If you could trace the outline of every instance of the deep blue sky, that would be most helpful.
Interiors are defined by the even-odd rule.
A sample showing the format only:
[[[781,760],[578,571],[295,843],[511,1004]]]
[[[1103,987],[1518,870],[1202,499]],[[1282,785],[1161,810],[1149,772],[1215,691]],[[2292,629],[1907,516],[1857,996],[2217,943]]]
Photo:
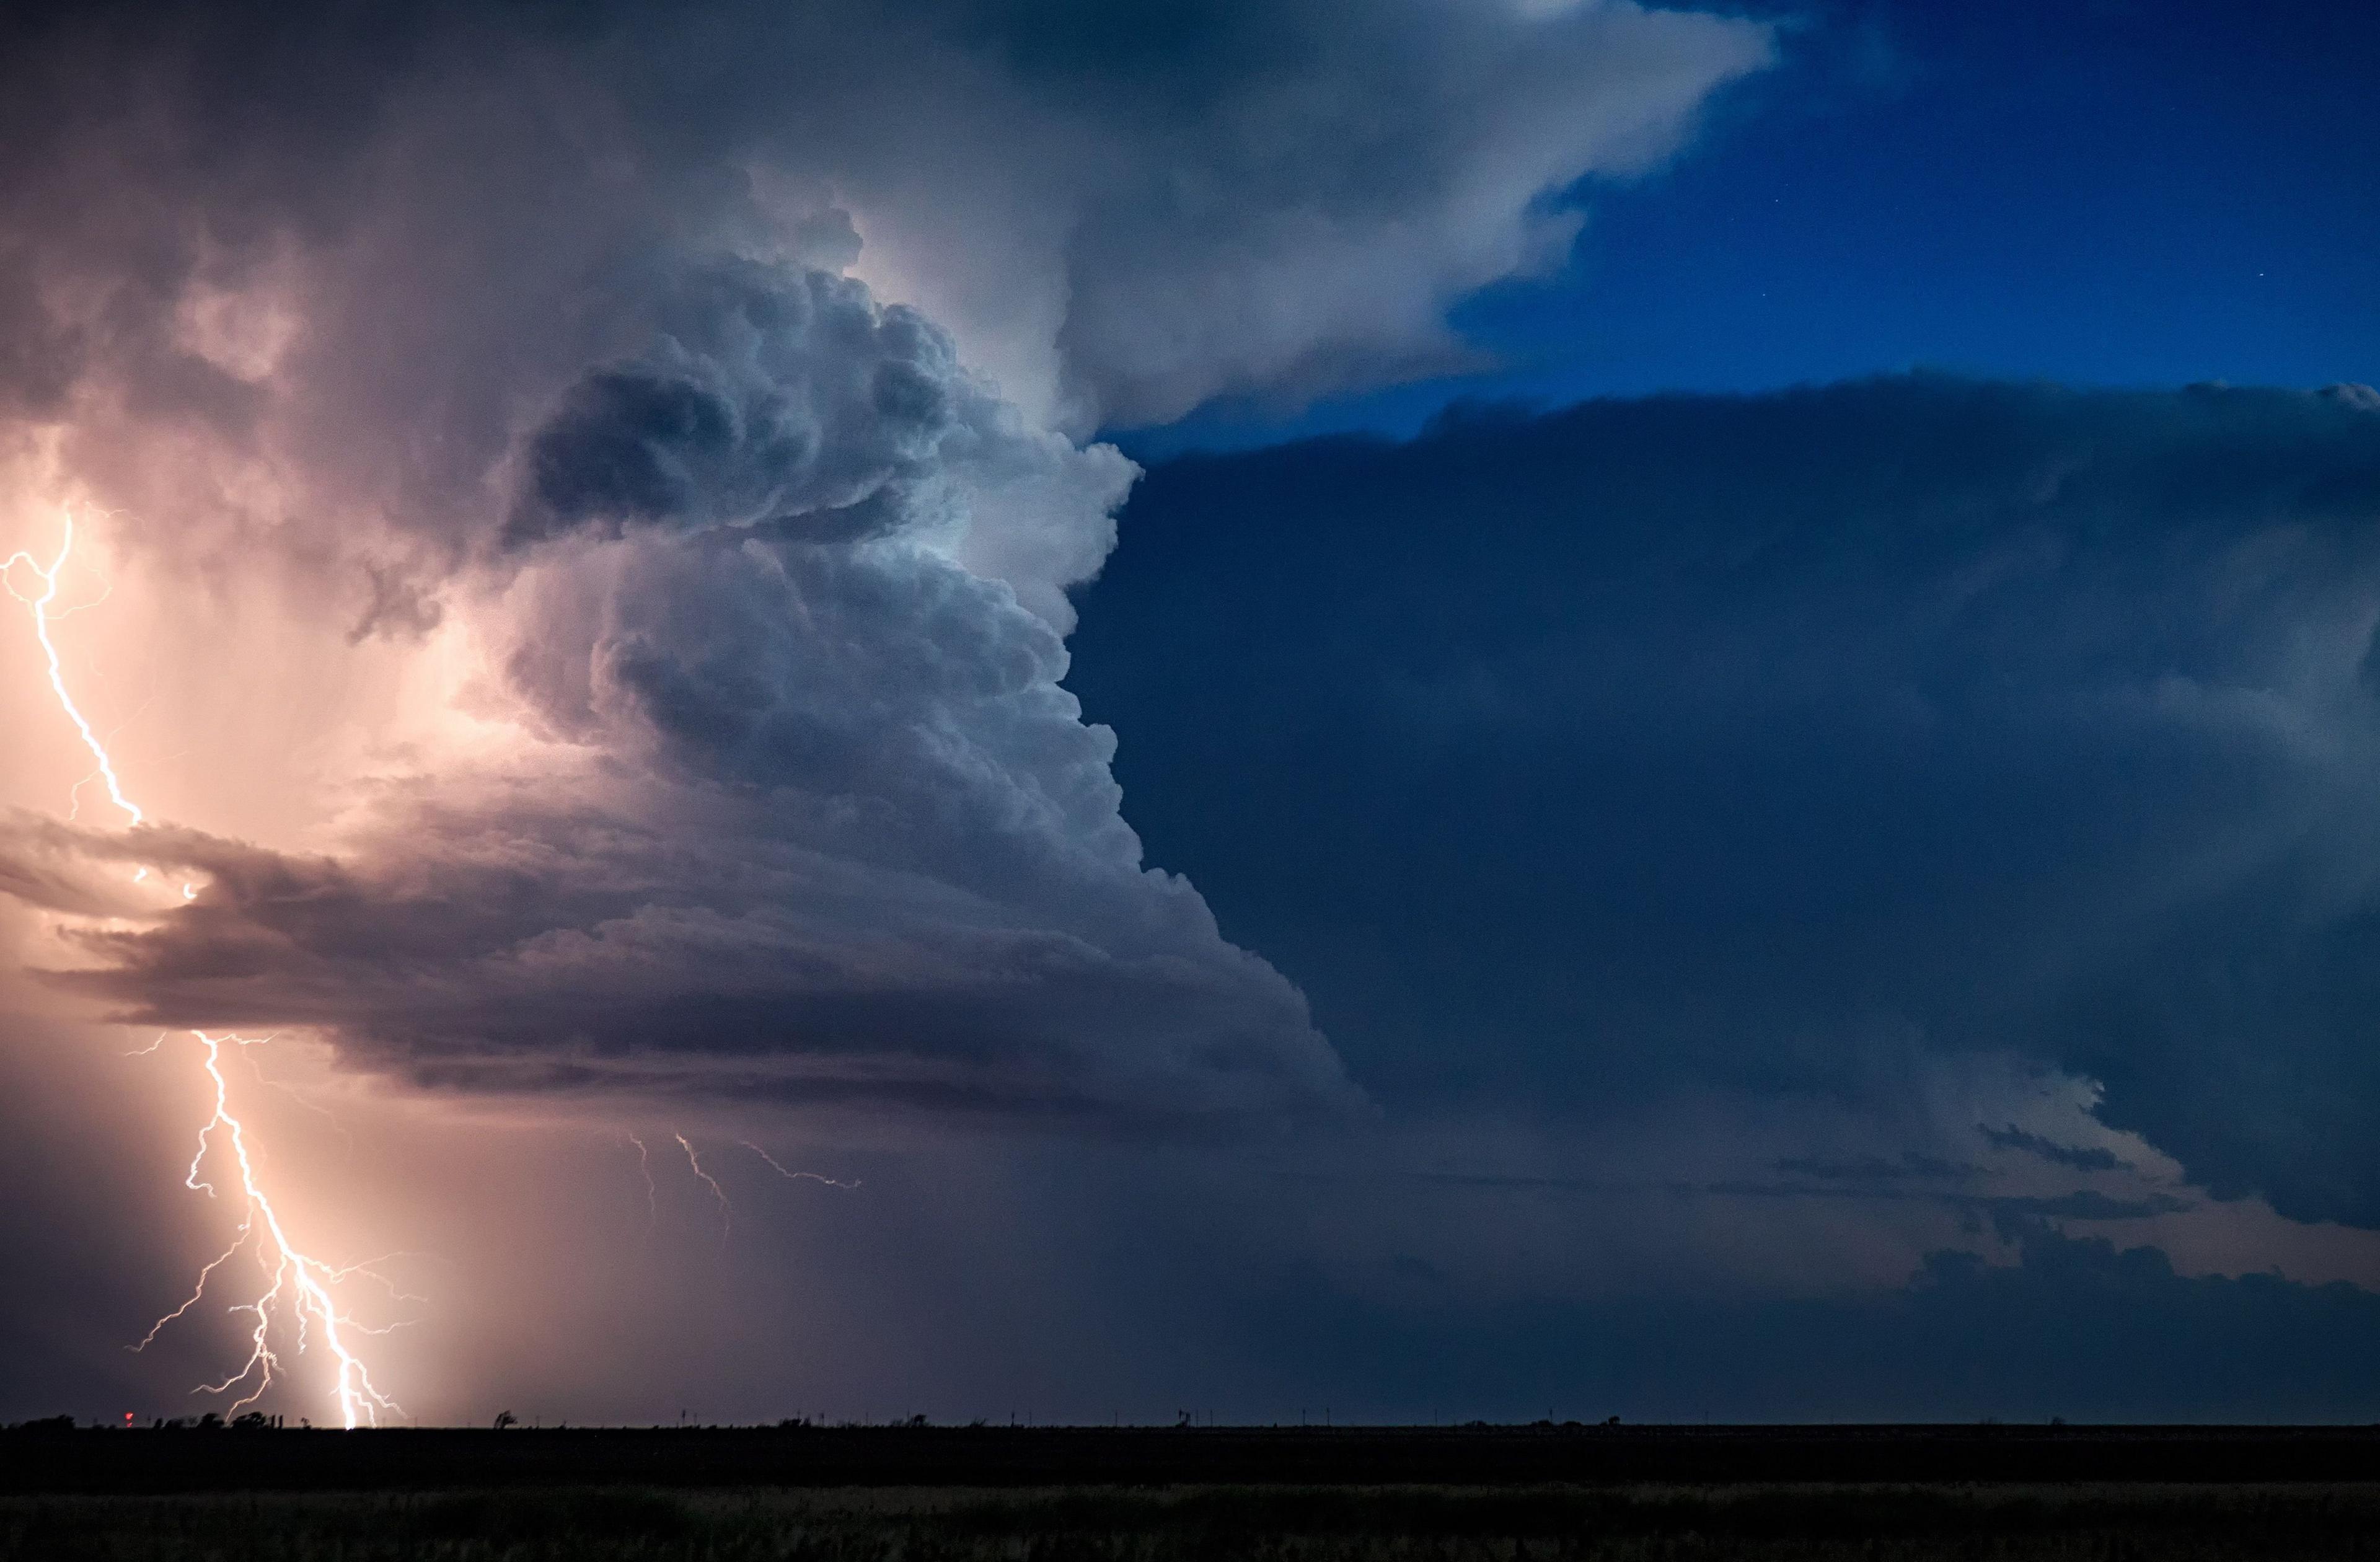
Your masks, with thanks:
[[[2329,0],[2246,6],[2202,0],[2019,0],[1988,6],[1841,3],[1754,8],[1787,19],[1780,67],[1724,96],[1697,141],[1650,179],[1577,190],[1591,216],[1567,270],[1546,281],[1495,288],[1457,310],[1456,324],[1505,364],[1502,371],[1326,403],[1295,417],[1248,406],[1212,409],[1178,425],[1123,436],[1135,455],[1265,442],[1286,433],[1363,427],[1403,433],[1457,396],[1516,397],[1545,403],[1671,389],[1744,391],[1917,368],[2099,385],[2169,385],[2205,381],[2308,386],[2380,377],[2380,187],[2366,129],[2380,89],[2380,6]]]

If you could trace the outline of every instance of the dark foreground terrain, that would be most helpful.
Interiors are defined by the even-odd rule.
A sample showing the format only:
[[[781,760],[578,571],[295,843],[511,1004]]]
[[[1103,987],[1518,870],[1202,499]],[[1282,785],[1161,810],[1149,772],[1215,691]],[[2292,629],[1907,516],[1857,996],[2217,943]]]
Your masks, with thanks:
[[[788,1558],[880,1562],[1248,1557],[1287,1562],[1702,1558],[2380,1558],[2380,1430],[1551,1427],[1443,1431],[866,1429],[511,1432],[60,1432],[0,1434],[0,1557],[122,1562],[325,1558],[346,1562]]]
[[[901,1487],[696,1491],[625,1487],[426,1493],[251,1493],[213,1495],[0,1497],[0,1556],[116,1562],[196,1562],[202,1559],[834,1559],[838,1562],[1168,1562],[1176,1558],[1275,1558],[1311,1562],[1411,1562],[1427,1557],[1501,1562],[1665,1558],[1917,1559],[2338,1558],[2380,1556],[2380,1488],[2300,1483],[2284,1486],[1647,1486],[1582,1488],[1203,1486],[991,1490]]]

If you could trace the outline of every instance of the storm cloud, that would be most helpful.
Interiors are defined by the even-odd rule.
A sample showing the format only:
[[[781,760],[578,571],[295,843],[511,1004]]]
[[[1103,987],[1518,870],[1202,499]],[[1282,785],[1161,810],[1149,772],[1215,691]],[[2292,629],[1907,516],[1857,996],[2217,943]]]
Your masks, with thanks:
[[[1168,1119],[1347,1108],[1357,1100],[1293,989],[1259,960],[1224,944],[1187,883],[1145,868],[1107,767],[1113,738],[1079,720],[1059,629],[1005,582],[975,575],[950,555],[979,494],[996,507],[1018,486],[1072,497],[1037,514],[1103,540],[1131,468],[1111,451],[1037,433],[960,367],[949,339],[912,311],[878,306],[859,283],[821,272],[732,264],[657,295],[654,352],[588,371],[529,431],[506,471],[514,495],[461,593],[492,669],[490,693],[539,739],[496,764],[385,784],[342,826],[335,856],[303,858],[180,832],[142,836],[143,858],[192,883],[191,898],[141,930],[83,931],[71,941],[101,966],[64,979],[144,1024],[312,1028],[340,1038],[349,1060],[432,1085],[494,1092],[615,1092],[1026,1117]],[[75,910],[71,894],[48,893],[31,843],[76,836],[31,831],[16,873],[21,897]]]
[[[1742,19],[1610,3],[1540,6],[1390,0],[1366,9],[1183,0],[1134,7],[938,0],[913,6],[355,6],[290,18],[273,7],[115,6],[12,13],[7,134],[19,153],[5,188],[17,394],[55,407],[102,361],[182,375],[190,395],[225,392],[165,326],[202,291],[219,295],[340,252],[329,286],[380,323],[353,323],[421,386],[452,349],[520,355],[540,308],[705,246],[849,267],[952,328],[1013,399],[1073,429],[1166,419],[1220,391],[1299,396],[1464,358],[1443,310],[1484,284],[1559,265],[1582,219],[1576,186],[1648,172],[1683,143],[1713,91],[1771,62],[1771,28]]]
[[[1126,736],[1117,765],[1155,853],[1197,876],[1223,921],[1299,980],[1355,1070],[1392,1108],[1456,1102],[1607,1123],[1695,1093],[1817,1103],[1912,1092],[1949,1059],[2002,1053],[2094,1084],[2100,1123],[2138,1133],[2219,1198],[2261,1194],[2289,1216],[2379,1225],[2380,1054],[2371,1044],[2380,812],[2380,405],[2367,389],[2094,392],[1919,376],[1744,397],[1680,397],[1452,415],[1410,444],[1348,438],[1160,465],[1133,499],[1119,555],[1086,598],[1072,688]],[[2071,1171],[2115,1170],[2116,1153],[1987,1116],[1997,1143]],[[1972,1104],[1955,1115],[1925,1153],[1969,1160],[1986,1144]]]
[[[2373,1008],[2380,818],[2380,399],[2365,389],[2106,393],[1921,376],[1767,395],[1458,410],[1411,441],[1339,440],[1138,467],[1124,451],[1186,411],[1289,408],[1479,364],[1463,330],[1560,274],[1608,190],[1663,169],[1806,29],[1615,0],[1239,0],[216,6],[97,3],[0,17],[0,554],[78,531],[57,623],[64,672],[150,822],[122,828],[23,631],[0,638],[0,897],[21,1293],[0,1300],[31,1351],[0,1399],[150,1393],[212,1367],[207,1320],[137,1361],[120,1349],[221,1246],[186,1178],[199,1043],[122,1027],[283,1032],[287,1044],[227,1050],[230,1086],[310,1241],[460,1254],[390,1360],[421,1414],[647,1417],[655,1400],[759,1417],[802,1409],[1164,1414],[1208,1390],[1268,1419],[1307,1400],[1392,1413],[1611,1413],[2341,1414],[2370,1403],[2373,1239],[2380,1225]]]
[[[195,827],[140,837],[191,897],[70,930],[57,979],[142,1023],[313,1028],[359,1066],[461,1090],[611,1091],[1136,1120],[1347,1109],[1360,1102],[1289,982],[1223,938],[1188,882],[1146,866],[1108,765],[1114,741],[1063,689],[1075,589],[1101,567],[1135,467],[1087,432],[1253,390],[1293,398],[1459,360],[1445,306],[1488,282],[1559,264],[1581,219],[1580,181],[1646,172],[1683,142],[1711,92],[1768,61],[1766,26],[1623,4],[1512,7],[1392,0],[1354,28],[1331,6],[608,7],[97,7],[8,23],[0,264],[7,459],[22,486],[103,512],[120,565],[237,604],[249,688],[300,666],[337,709],[351,663],[404,717],[319,767],[305,821],[244,842]],[[24,827],[7,871],[21,897],[70,915],[114,892],[61,864],[126,860],[108,837]]]

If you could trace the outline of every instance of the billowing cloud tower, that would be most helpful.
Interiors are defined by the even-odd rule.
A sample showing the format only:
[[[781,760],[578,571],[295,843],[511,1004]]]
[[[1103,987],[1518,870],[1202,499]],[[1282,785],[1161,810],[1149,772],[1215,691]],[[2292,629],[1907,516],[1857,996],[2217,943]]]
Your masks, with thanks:
[[[112,10],[18,26],[6,114],[18,157],[0,189],[11,524],[31,536],[62,503],[96,513],[118,596],[87,626],[113,665],[170,700],[103,699],[133,767],[202,771],[136,840],[45,824],[12,832],[20,895],[70,920],[61,981],[140,1025],[310,1030],[356,1066],[455,1091],[621,1094],[1155,1123],[1348,1111],[1358,1100],[1290,984],[1226,941],[1189,884],[1145,865],[1108,767],[1114,741],[1063,689],[1071,588],[1099,570],[1133,466],[1084,434],[1104,419],[1168,418],[1220,391],[1302,394],[1450,360],[1441,308],[1464,289],[1558,259],[1576,224],[1542,197],[1661,157],[1712,88],[1766,57],[1760,28],[1621,5],[1508,8],[1403,0],[1352,31],[1322,6],[1180,6],[1128,20],[1000,6],[618,8],[576,16],[432,7],[318,16]],[[120,860],[153,863],[191,897],[151,903],[121,885]],[[13,800],[38,807],[58,777],[37,766]]]

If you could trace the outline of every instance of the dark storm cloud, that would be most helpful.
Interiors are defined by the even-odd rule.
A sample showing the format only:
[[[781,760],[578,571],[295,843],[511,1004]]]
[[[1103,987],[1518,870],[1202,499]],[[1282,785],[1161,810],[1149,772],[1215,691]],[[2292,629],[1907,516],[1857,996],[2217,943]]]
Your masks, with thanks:
[[[2016,1240],[2030,1221],[2127,1221],[2189,1212],[2194,1203],[2160,1192],[2139,1198],[2119,1198],[2087,1188],[2053,1195],[1998,1193],[1973,1190],[1985,1169],[1953,1165],[1910,1153],[1898,1162],[1873,1157],[1845,1164],[1793,1158],[1777,1162],[1775,1170],[1796,1180],[1670,1180],[1648,1182],[1534,1175],[1428,1172],[1414,1175],[1417,1182],[1451,1188],[1581,1196],[1664,1194],[1677,1196],[1828,1202],[1907,1202],[1937,1205],[1971,1218],[1973,1231],[1986,1219],[2009,1240]]]
[[[658,361],[592,368],[564,393],[559,406],[527,437],[524,482],[504,537],[514,547],[578,531],[616,536],[631,527],[773,523],[793,536],[836,542],[892,531],[909,521],[917,489],[930,485],[963,420],[979,438],[1002,438],[1000,404],[960,372],[951,339],[910,309],[880,307],[860,283],[819,270],[791,274],[753,264],[720,263],[692,272],[654,313],[663,352]]]
[[[1195,893],[1178,880],[1151,885],[1125,867],[1104,885],[1085,875],[1069,883],[1071,910],[1020,905],[799,845],[775,804],[645,793],[634,811],[568,812],[550,797],[387,810],[384,837],[358,839],[343,860],[297,858],[171,829],[91,843],[93,852],[204,877],[208,889],[152,929],[86,932],[75,941],[95,968],[53,980],[105,1000],[126,1023],[201,1028],[316,1027],[338,1036],[350,1063],[443,1089],[870,1111],[1155,1128],[1346,1110],[1357,1103],[1295,992],[1263,962],[1220,943]],[[79,908],[103,891],[76,885],[33,903]]]
[[[2368,391],[2093,393],[1918,377],[1754,397],[1602,402],[1548,415],[1462,414],[1406,445],[1347,439],[1160,467],[1132,502],[1123,549],[1086,599],[1071,686],[1126,736],[1118,766],[1155,856],[1196,873],[1232,935],[1255,942],[1305,987],[1360,1075],[1391,1101],[1501,1100],[1610,1113],[1691,1090],[1852,1098],[1972,1049],[2018,1054],[2101,1082],[2100,1118],[2142,1134],[2220,1197],[2259,1192],[2292,1216],[2380,1225],[2380,1057],[2368,1031],[2380,1001],[2380,681],[2370,675],[2380,592],[2380,420]]]

